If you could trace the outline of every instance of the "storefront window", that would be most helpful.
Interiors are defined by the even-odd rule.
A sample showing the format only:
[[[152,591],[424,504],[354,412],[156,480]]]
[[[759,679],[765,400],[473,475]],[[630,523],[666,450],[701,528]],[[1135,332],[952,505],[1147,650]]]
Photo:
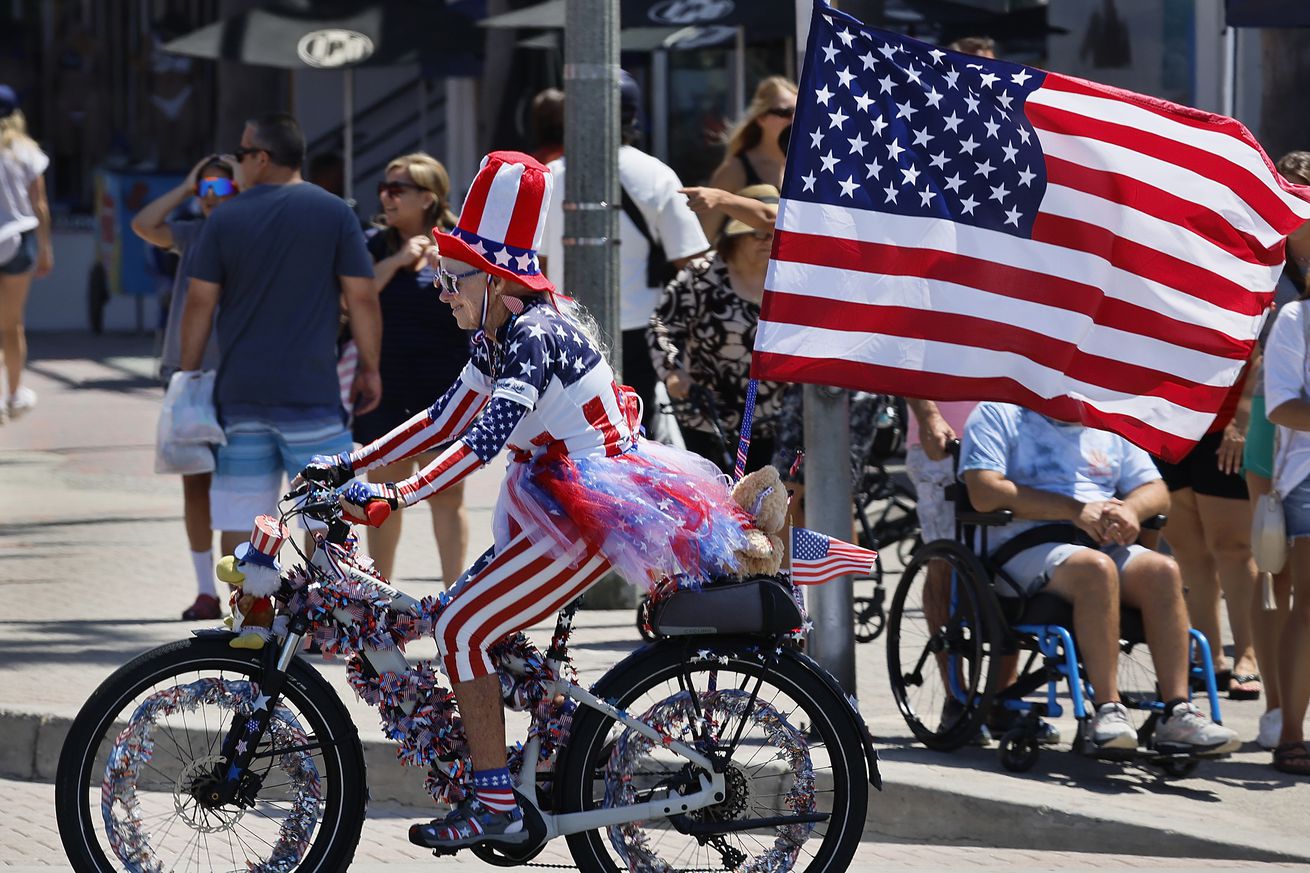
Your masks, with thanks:
[[[724,157],[723,140],[735,121],[731,90],[733,86],[733,50],[728,46],[669,52],[669,114],[668,125],[669,162],[686,184],[703,184]],[[787,69],[784,42],[749,46],[746,50],[744,106],[748,103],[757,83],[763,78],[784,73]]]

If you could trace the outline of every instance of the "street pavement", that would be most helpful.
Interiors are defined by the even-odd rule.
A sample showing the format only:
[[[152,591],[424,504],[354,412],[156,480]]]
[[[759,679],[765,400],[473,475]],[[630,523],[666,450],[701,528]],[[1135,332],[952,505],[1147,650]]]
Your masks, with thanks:
[[[154,428],[161,392],[152,376],[149,338],[34,335],[30,383],[42,396],[35,412],[0,428],[0,695],[0,777],[40,780],[0,782],[0,863],[61,870],[49,786],[63,731],[86,697],[110,672],[142,650],[184,636],[191,629],[176,618],[194,594],[177,479],[152,473]],[[1084,760],[1064,748],[1045,752],[1034,771],[1018,775],[1001,771],[994,749],[965,749],[945,756],[914,745],[887,689],[883,639],[857,649],[857,697],[879,747],[887,790],[874,796],[856,870],[888,866],[940,869],[949,864],[981,869],[1153,869],[1250,866],[1256,861],[1310,861],[1310,782],[1278,774],[1268,766],[1269,755],[1249,742],[1230,760],[1205,764],[1190,778],[1165,781],[1146,771]],[[403,841],[408,821],[431,815],[422,795],[421,773],[396,766],[372,712],[352,697],[339,662],[314,661],[346,701],[367,744],[373,805],[356,869],[416,869],[431,862]],[[579,614],[573,651],[585,685],[639,645],[629,610],[590,610]],[[411,519],[400,550],[396,583],[411,594],[430,593],[438,588],[436,552],[425,520]],[[489,522],[501,475],[497,464],[473,476],[466,489],[473,555],[490,544]],[[1250,741],[1263,705],[1224,701],[1224,719]],[[431,642],[411,648],[414,658],[434,654]],[[1074,722],[1056,720],[1067,739],[1073,735]]]

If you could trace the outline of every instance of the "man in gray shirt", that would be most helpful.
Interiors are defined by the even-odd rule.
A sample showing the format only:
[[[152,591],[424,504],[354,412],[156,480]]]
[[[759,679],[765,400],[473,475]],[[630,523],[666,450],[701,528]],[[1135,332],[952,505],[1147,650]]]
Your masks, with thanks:
[[[247,538],[255,515],[273,512],[284,474],[295,475],[313,455],[346,452],[352,447],[339,392],[336,349],[341,299],[348,309],[360,360],[351,396],[358,414],[376,407],[382,394],[378,368],[381,328],[379,304],[371,286],[372,264],[357,217],[343,201],[300,177],[305,147],[300,127],[292,116],[275,112],[247,122],[236,156],[241,194],[212,215],[196,243],[182,325],[182,370],[199,370],[215,310],[220,357],[214,399],[228,442],[219,448],[210,501],[213,526],[221,531],[225,555]]]

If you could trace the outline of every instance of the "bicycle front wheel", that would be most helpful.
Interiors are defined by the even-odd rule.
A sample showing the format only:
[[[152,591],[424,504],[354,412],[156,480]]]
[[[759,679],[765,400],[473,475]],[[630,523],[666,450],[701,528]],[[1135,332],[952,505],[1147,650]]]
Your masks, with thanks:
[[[671,738],[684,742],[716,761],[726,780],[726,797],[713,806],[688,814],[684,820],[646,820],[570,835],[567,840],[575,862],[583,872],[716,870],[833,873],[847,869],[862,836],[868,801],[867,766],[861,737],[840,696],[799,660],[786,655],[767,665],[752,655],[727,647],[690,652],[683,644],[672,642],[646,648],[604,678],[595,691]],[[585,709],[574,722],[566,758],[559,771],[562,811],[575,812],[642,803],[672,789],[695,790],[700,772],[694,765],[597,710]]]
[[[72,866],[79,871],[234,870],[344,872],[354,853],[365,815],[366,787],[362,749],[354,725],[329,684],[302,660],[293,659],[279,702],[236,799],[226,804],[209,803],[202,787],[222,769],[221,747],[233,724],[247,718],[259,701],[260,653],[228,647],[226,638],[195,638],[169,644],[145,653],[118,670],[92,694],[72,725],[61,752],[56,781],[56,812],[61,838]]]

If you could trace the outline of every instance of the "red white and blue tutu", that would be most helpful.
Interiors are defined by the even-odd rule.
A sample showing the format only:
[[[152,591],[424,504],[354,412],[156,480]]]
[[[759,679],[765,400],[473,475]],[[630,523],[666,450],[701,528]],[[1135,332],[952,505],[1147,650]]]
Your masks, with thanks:
[[[686,451],[640,438],[634,448],[620,455],[574,455],[548,451],[509,466],[495,512],[494,533],[499,548],[520,530],[535,541],[550,540],[557,545],[553,557],[582,558],[581,542],[600,552],[623,578],[645,591],[666,577],[683,577],[698,582],[737,572],[735,551],[745,546],[750,518],[731,498],[728,478],[710,462]]]

